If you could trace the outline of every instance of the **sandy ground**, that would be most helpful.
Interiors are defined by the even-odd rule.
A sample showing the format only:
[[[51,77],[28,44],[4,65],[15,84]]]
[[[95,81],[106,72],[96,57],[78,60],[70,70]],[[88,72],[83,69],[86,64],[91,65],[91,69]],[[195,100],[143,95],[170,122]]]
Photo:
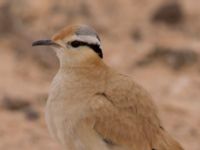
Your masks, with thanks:
[[[78,0],[60,0],[59,3],[55,0],[36,0],[32,1],[28,0],[12,0],[14,1],[0,0],[0,21],[3,22],[0,26],[0,101],[0,150],[23,150],[27,149],[32,150],[46,149],[50,150],[61,149],[61,147],[49,136],[44,119],[44,109],[48,91],[49,85],[58,67],[58,61],[52,50],[43,48],[33,49],[30,44],[34,39],[47,38],[60,28],[73,22],[82,22],[93,25],[100,34],[102,41],[105,56],[104,61],[110,66],[124,73],[129,75],[138,83],[145,87],[151,94],[159,110],[160,116],[165,128],[182,144],[185,149],[190,150],[200,150],[200,60],[200,13],[199,9],[200,5],[200,1],[194,0],[185,0],[177,1],[181,9],[181,14],[175,23],[171,23],[164,21],[156,21],[152,19],[159,8],[167,2],[173,2],[175,1],[154,0],[153,2],[149,0],[126,0],[122,1],[118,0],[109,0],[96,1],[88,0],[84,1]]]

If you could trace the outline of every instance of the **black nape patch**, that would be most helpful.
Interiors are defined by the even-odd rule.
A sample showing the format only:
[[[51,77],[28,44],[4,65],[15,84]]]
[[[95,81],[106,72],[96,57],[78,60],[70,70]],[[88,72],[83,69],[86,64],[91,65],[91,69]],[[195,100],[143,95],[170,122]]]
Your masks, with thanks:
[[[98,54],[100,58],[103,58],[103,55],[102,50],[98,44],[88,44],[88,46],[92,49]]]
[[[98,55],[100,58],[103,58],[102,48],[101,50],[100,45],[96,44],[92,44],[85,42],[76,40],[74,41],[73,41],[69,43],[72,47],[76,48],[80,46],[87,46],[94,50]]]

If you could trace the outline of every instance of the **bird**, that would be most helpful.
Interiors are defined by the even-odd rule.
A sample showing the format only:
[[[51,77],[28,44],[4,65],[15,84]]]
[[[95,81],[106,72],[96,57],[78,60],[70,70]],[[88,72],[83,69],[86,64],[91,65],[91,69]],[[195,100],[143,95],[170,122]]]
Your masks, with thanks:
[[[88,25],[82,24],[76,24],[67,26],[56,33],[50,39],[38,40],[32,43],[32,46],[51,46],[55,51],[59,61],[59,69],[52,82],[50,88],[45,112],[45,116],[50,135],[62,145],[65,150],[183,150],[182,146],[174,139],[169,134],[164,128],[159,118],[157,108],[153,102],[151,95],[141,86],[135,82],[132,78],[127,75],[122,74],[107,65],[103,60],[103,55],[100,37],[99,36],[95,29]]]

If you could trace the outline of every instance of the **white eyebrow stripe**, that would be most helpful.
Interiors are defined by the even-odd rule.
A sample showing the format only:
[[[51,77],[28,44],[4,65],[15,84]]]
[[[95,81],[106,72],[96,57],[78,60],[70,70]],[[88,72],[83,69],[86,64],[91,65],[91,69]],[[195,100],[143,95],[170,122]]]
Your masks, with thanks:
[[[78,40],[89,43],[90,44],[96,44],[101,45],[100,41],[97,39],[98,38],[94,36],[80,35],[79,36],[75,35],[74,37],[73,35],[73,40]]]

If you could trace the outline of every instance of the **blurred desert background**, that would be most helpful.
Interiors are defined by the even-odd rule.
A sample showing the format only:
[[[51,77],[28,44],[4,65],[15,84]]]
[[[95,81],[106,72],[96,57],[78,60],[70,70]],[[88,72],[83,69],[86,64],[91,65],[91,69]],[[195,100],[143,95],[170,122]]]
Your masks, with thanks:
[[[75,22],[80,22],[88,24],[92,26],[99,32],[103,46],[104,56],[104,61],[110,66],[116,69],[120,72],[130,75],[135,81],[143,86],[149,91],[158,107],[161,119],[167,131],[182,144],[185,150],[200,150],[200,0],[0,0],[0,110],[0,150],[58,150],[62,148],[50,136],[47,130],[44,118],[44,109],[50,83],[58,68],[58,61],[52,49],[44,47],[33,48],[31,45],[34,40],[50,38],[50,36],[61,28]]]

